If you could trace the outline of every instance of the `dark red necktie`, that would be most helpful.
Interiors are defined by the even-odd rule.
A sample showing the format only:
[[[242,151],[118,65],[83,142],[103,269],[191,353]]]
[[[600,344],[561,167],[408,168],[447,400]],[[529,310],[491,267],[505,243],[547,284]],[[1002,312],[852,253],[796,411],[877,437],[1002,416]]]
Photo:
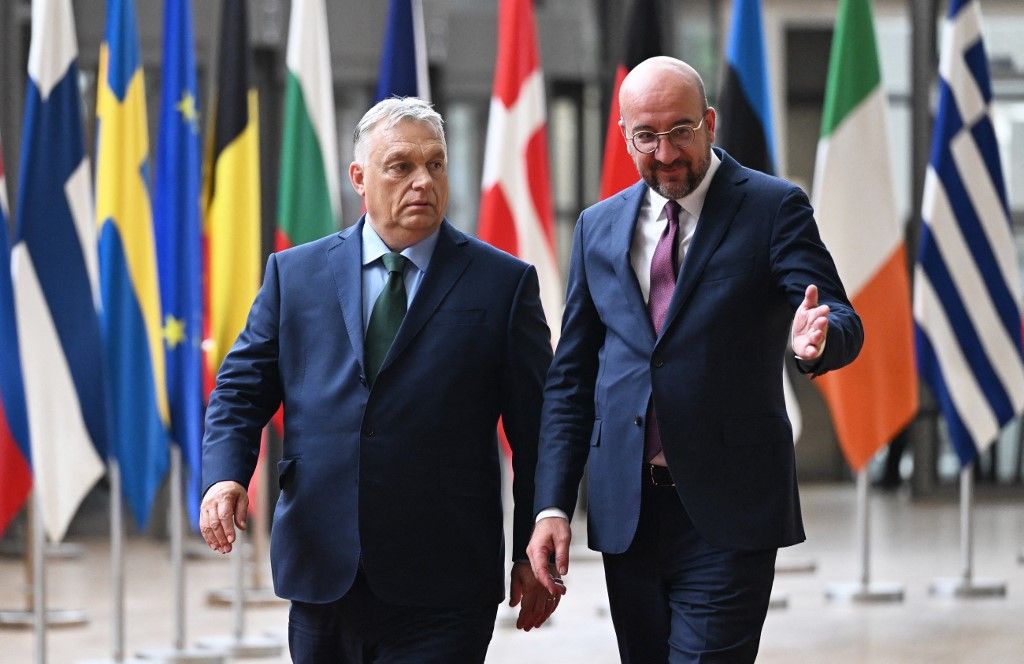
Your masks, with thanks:
[[[678,271],[677,250],[677,239],[679,231],[679,213],[682,207],[674,200],[669,200],[665,206],[668,223],[657,245],[651,262],[648,310],[656,335],[660,335],[674,290]],[[650,461],[662,451],[662,444],[652,399],[648,407],[645,431],[645,461]]]

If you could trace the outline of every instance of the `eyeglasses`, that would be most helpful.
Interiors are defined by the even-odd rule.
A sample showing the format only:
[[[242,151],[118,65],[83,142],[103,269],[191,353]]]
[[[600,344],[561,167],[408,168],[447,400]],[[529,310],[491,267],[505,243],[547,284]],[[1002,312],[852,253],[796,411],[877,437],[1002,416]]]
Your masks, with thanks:
[[[637,151],[646,154],[652,154],[657,150],[661,137],[666,136],[673,147],[682,150],[690,146],[695,138],[695,133],[704,125],[704,117],[697,126],[679,125],[663,132],[655,132],[647,130],[638,131],[632,135],[631,142]]]

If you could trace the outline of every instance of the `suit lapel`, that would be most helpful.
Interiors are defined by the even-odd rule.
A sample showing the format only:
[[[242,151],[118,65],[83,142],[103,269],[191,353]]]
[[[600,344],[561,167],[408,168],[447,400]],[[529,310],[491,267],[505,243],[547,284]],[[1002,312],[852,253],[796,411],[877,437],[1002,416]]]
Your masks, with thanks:
[[[646,329],[652,342],[655,336],[654,331],[638,280],[630,259],[630,253],[639,213],[648,186],[642,181],[621,193],[620,209],[611,215],[616,219],[612,235],[612,263],[632,312],[631,318],[647,321]]]
[[[362,269],[361,238],[362,226],[365,222],[365,216],[354,225],[339,235],[337,243],[330,247],[327,252],[327,258],[335,280],[336,295],[342,310],[345,325],[353,350],[365,376],[364,355],[364,336],[362,318]]]
[[[733,220],[744,195],[743,186],[748,179],[740,169],[738,163],[724,153],[720,152],[721,164],[708,190],[704,205],[677,281],[662,330],[664,335],[692,293],[707,262],[721,242]]]
[[[464,249],[469,240],[444,220],[442,224],[437,242],[428,268],[392,345],[377,375],[383,374],[421,329],[471,262]]]

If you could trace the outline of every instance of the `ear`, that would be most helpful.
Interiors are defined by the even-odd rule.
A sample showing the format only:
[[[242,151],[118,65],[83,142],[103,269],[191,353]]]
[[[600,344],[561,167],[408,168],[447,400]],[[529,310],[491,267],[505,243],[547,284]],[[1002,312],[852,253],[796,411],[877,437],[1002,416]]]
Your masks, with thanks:
[[[716,111],[713,107],[709,107],[706,112],[705,122],[707,127],[709,142],[713,143],[715,138],[716,121],[717,121]]]
[[[620,117],[617,124],[621,134],[628,147],[630,146],[630,138],[627,134],[624,119]]]
[[[364,174],[365,176],[363,165],[354,161],[350,164],[348,173],[349,175],[350,181],[355,191],[360,197],[364,196],[365,191]]]

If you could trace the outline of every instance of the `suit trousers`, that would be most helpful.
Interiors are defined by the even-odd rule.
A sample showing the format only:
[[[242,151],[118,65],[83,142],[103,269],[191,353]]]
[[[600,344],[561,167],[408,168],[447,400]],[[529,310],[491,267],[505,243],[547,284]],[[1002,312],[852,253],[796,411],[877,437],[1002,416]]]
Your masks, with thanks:
[[[673,486],[653,486],[645,477],[641,500],[641,512],[636,534],[629,548],[623,554],[604,554],[604,564],[611,610],[621,659],[624,664],[652,664],[664,662],[675,664],[717,663],[740,664],[754,662],[771,594],[777,550],[741,551],[719,549],[697,534]]]
[[[321,604],[293,601],[290,609],[288,637],[292,661],[297,664],[447,664],[455,662],[470,664],[483,663],[492,634],[498,605],[463,607],[417,607],[391,604],[383,600],[373,592],[360,568],[351,589],[340,599],[330,603]]]

